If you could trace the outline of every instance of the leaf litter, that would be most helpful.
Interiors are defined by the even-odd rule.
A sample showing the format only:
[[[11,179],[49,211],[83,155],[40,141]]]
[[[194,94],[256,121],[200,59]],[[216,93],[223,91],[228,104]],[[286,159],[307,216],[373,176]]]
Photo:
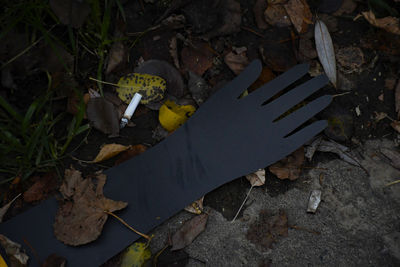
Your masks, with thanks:
[[[128,205],[125,202],[108,199],[103,196],[103,187],[106,181],[106,176],[101,173],[97,173],[95,177],[89,177],[83,179],[80,172],[73,169],[65,171],[65,180],[60,190],[65,199],[64,203],[60,205],[56,215],[54,226],[54,232],[57,239],[68,245],[77,246],[89,243],[97,239],[100,235],[103,227],[109,215],[104,211],[112,212],[123,209]]]
[[[0,234],[0,243],[1,245],[4,249],[6,253],[9,258],[10,266],[27,266],[29,258],[23,250],[22,252],[21,245],[17,243],[12,241],[4,235]]]
[[[184,223],[184,224],[172,237],[172,246],[171,251],[182,249],[187,246],[191,244],[196,237],[202,232],[204,231],[208,219],[208,215],[206,214],[201,214],[196,216]]]

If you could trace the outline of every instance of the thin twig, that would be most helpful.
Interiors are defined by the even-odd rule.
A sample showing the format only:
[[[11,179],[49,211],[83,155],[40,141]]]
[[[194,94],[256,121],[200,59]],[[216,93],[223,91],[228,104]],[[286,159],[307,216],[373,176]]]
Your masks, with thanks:
[[[128,224],[121,218],[115,214],[109,211],[104,210],[105,214],[106,212],[107,214],[112,216],[117,219],[128,228],[137,234],[145,238],[149,241],[151,241],[152,238],[153,237],[142,233],[138,231],[133,228]]]
[[[239,209],[236,214],[234,218],[232,219],[231,223],[233,223],[239,214],[241,210],[246,202],[249,196],[251,191],[254,186],[252,185],[247,194],[244,200],[239,208]]]
[[[390,186],[395,184],[400,183],[400,179],[395,181],[394,181],[387,184],[384,186]]]
[[[340,96],[346,95],[352,93],[350,92],[346,92],[344,93],[332,95],[333,98]]]
[[[256,31],[250,28],[244,26],[240,27],[244,30],[248,31],[262,38],[264,38],[264,36]]]

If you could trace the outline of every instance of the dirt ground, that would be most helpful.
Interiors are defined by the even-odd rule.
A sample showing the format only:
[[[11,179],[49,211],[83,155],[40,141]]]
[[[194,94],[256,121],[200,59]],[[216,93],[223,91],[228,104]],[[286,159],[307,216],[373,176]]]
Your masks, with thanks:
[[[336,154],[317,152],[311,161],[305,161],[300,176],[294,181],[279,179],[266,168],[266,184],[253,189],[238,218],[231,222],[251,186],[243,176],[207,194],[204,199],[205,212],[209,214],[206,229],[186,248],[177,252],[164,251],[159,258],[157,266],[400,266],[400,184],[385,186],[391,182],[399,179],[400,171],[392,166],[379,152],[382,147],[398,151],[399,134],[389,124],[398,117],[396,111],[395,87],[388,84],[389,79],[397,84],[400,72],[400,36],[372,26],[363,18],[353,19],[362,12],[368,10],[368,5],[362,1],[355,1],[357,8],[350,13],[335,16],[330,12],[318,12],[319,1],[307,1],[313,14],[317,14],[328,25],[336,52],[350,48],[350,54],[338,59],[339,87],[328,85],[313,97],[328,94],[337,95],[331,105],[316,117],[330,121],[329,127],[320,136],[334,140],[350,148],[352,156],[360,162],[362,168],[351,165],[340,159]],[[283,27],[269,26],[263,30],[258,28],[253,10],[257,1],[235,1],[240,3],[241,17],[240,29],[233,33],[216,35],[206,41],[216,56],[212,66],[202,76],[211,88],[220,86],[220,81],[230,81],[236,76],[226,64],[213,64],[222,61],[224,56],[235,47],[246,47],[248,60],[264,59],[262,49],[283,58],[277,65],[291,65],[304,62],[317,62],[316,58],[310,59],[300,58],[298,49],[301,36],[313,35],[313,24],[309,27],[308,32],[293,38],[293,26]],[[199,37],[221,23],[219,16],[225,11],[209,9],[210,1],[200,1],[177,8],[170,13],[186,15],[187,20],[184,28],[146,31],[129,52],[129,60],[104,78],[108,81],[117,82],[120,76],[133,71],[139,60],[159,59],[175,64],[170,52],[170,39],[178,34],[184,35],[184,41],[179,41],[178,51],[187,46],[187,42],[198,42]],[[128,145],[143,144],[150,147],[155,145],[161,140],[154,138],[154,131],[159,126],[158,111],[142,107],[143,112],[134,116],[132,120],[136,126],[123,128],[118,137],[111,138],[96,129],[91,130],[84,143],[76,150],[71,150],[82,141],[82,135],[75,138],[70,145],[69,156],[62,163],[63,169],[73,166],[85,175],[114,166],[115,158],[95,165],[84,163],[95,158],[101,145],[109,143]],[[155,24],[168,8],[186,1],[143,1],[122,1],[126,15],[126,33],[143,32]],[[186,221],[195,215],[182,211],[152,231],[155,236],[150,245],[153,255],[165,247],[170,236]],[[6,95],[11,103],[22,109],[35,95],[22,90],[11,91],[3,86],[0,93]],[[96,71],[95,59],[89,56],[78,63],[79,83],[88,84],[85,74],[92,74]],[[311,191],[316,189],[322,190],[322,201],[315,214],[305,212]],[[45,87],[44,76],[35,74],[19,82],[18,89],[27,84],[34,84],[39,88]],[[275,225],[270,219],[279,216],[285,216],[287,223],[287,232],[271,232]],[[20,203],[5,216],[9,218],[30,207],[26,204]],[[117,255],[103,266],[118,266],[120,259]],[[385,112],[389,118],[376,121],[376,113]],[[270,67],[275,74],[279,74],[278,67],[264,61],[264,65]],[[28,189],[32,182],[28,179],[21,189]],[[183,68],[179,70],[187,82],[187,71]],[[390,1],[399,12],[400,2]],[[106,86],[104,90],[113,92],[115,88]],[[60,100],[60,106],[66,106],[66,100]],[[341,64],[346,58],[351,62]],[[352,70],[344,73],[349,65]]]

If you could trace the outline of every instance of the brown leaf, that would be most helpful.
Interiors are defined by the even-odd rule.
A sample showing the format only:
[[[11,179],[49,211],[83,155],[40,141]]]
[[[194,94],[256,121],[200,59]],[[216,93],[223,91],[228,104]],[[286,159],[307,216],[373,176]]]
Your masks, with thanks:
[[[190,46],[186,46],[182,49],[181,54],[181,59],[185,70],[190,71],[200,76],[202,76],[213,64],[214,54],[213,56],[212,49],[208,43],[202,41],[198,41],[193,43],[194,47]]]
[[[112,136],[118,136],[120,127],[119,118],[118,112],[116,108],[111,102],[106,99],[102,97],[95,98],[90,98],[87,107],[87,115],[88,119],[95,128],[108,135]]]
[[[70,0],[50,0],[50,6],[53,11],[60,20],[62,24],[66,25],[70,25],[75,28],[78,28],[82,26],[86,18],[90,12],[90,8],[89,4],[84,1]]]
[[[21,251],[21,245],[12,241],[5,236],[1,234],[0,235],[0,243],[3,248],[4,248],[6,253],[9,258],[10,266],[27,266],[29,258],[25,253]]]
[[[172,237],[172,246],[171,251],[182,249],[192,243],[195,238],[204,230],[207,222],[208,216],[207,214],[203,214],[196,216],[191,219],[184,224]]]
[[[253,11],[256,22],[258,28],[263,30],[268,28],[268,24],[265,21],[264,16],[264,12],[268,6],[268,4],[266,0],[257,0],[253,8]]]
[[[393,90],[395,87],[396,83],[396,79],[392,78],[389,78],[385,79],[385,88],[390,89],[388,90]]]
[[[305,148],[301,147],[290,155],[278,162],[270,166],[269,165],[269,170],[279,178],[282,179],[287,179],[294,180],[298,178],[301,172],[301,167],[304,161],[304,149]]]
[[[288,221],[286,213],[280,209],[278,214],[271,214],[271,212],[266,210],[262,210],[260,214],[259,218],[251,225],[247,233],[246,237],[253,243],[265,250],[272,247],[272,244],[277,242],[281,236],[285,237],[288,236]]]
[[[81,172],[77,170],[75,170],[71,165],[71,169],[65,169],[64,180],[59,190],[65,199],[66,198],[70,198],[74,195],[75,189],[83,180],[81,176]]]
[[[246,175],[246,179],[250,182],[251,186],[254,187],[261,186],[265,184],[265,169],[261,169],[253,173]]]
[[[203,197],[195,201],[190,205],[186,207],[185,208],[186,211],[196,214],[201,214],[203,210],[203,205],[204,195]]]
[[[367,11],[369,12],[362,12],[362,14],[367,21],[372,25],[376,27],[381,28],[385,30],[394,34],[400,35],[400,19],[395,17],[387,16],[389,17],[380,18],[376,18],[374,13],[371,11]]]
[[[400,119],[400,80],[397,84],[396,88],[395,89],[395,109],[397,113],[397,119]]]
[[[177,44],[177,40],[176,36],[173,36],[170,41],[169,46],[170,50],[169,51],[172,58],[174,62],[175,67],[178,69],[180,69],[179,58],[178,59]]]
[[[121,154],[121,155],[115,162],[115,166],[121,164],[121,163],[130,159],[146,151],[147,149],[147,147],[143,145],[139,144],[138,145],[130,146],[130,148],[128,150]]]
[[[128,49],[122,41],[116,41],[112,45],[108,55],[105,74],[108,74],[112,72],[124,63],[127,62],[128,58],[127,55]],[[116,40],[120,39],[124,37],[124,33],[126,29],[126,25],[125,24],[121,19],[117,19],[115,22],[114,39]]]
[[[312,14],[306,1],[302,0],[289,0],[287,4],[284,5],[286,11],[289,16],[291,21],[298,33],[303,33],[307,32],[308,24],[312,23]]]
[[[350,14],[356,9],[357,5],[357,3],[353,0],[344,0],[341,6],[338,10],[333,13],[334,16],[340,16],[344,14]]]
[[[269,4],[267,9],[265,10],[264,15],[265,21],[269,24],[273,26],[282,27],[286,27],[291,25],[291,23],[288,15],[283,5],[277,4]]]
[[[63,257],[59,256],[55,254],[52,254],[48,256],[41,266],[42,267],[62,267],[66,266],[66,262],[67,260]]]
[[[391,163],[392,166],[398,169],[400,169],[400,154],[398,151],[386,148],[381,148],[380,150],[383,155],[389,159],[390,159]]]
[[[394,121],[389,125],[391,125],[393,129],[397,131],[399,134],[400,132],[400,121]]]
[[[240,48],[235,48],[224,57],[224,61],[233,72],[237,75],[239,75],[244,68],[249,64],[249,61],[246,54],[247,49],[246,47],[242,47]]]
[[[130,149],[130,146],[126,146],[118,144],[112,143],[114,144],[106,144],[102,146],[100,151],[92,162],[95,163],[103,161],[111,158],[126,150]]]
[[[39,201],[47,197],[47,194],[54,190],[57,186],[57,178],[55,174],[56,173],[48,173],[38,179],[23,195],[24,201],[26,202],[30,202]]]
[[[317,53],[315,47],[314,49],[313,43],[310,39],[304,38],[300,38],[299,41],[299,54],[302,58],[302,61],[307,61],[311,59],[313,59],[317,57]]]
[[[125,208],[127,203],[120,201],[116,201],[103,197],[103,187],[107,178],[104,174],[98,173],[96,177],[97,182],[97,186],[96,186],[93,178],[80,179],[80,182],[75,185],[75,190],[73,194],[73,201],[65,201],[58,209],[54,225],[54,232],[57,239],[68,245],[76,246],[86,244],[95,240],[100,236],[103,227],[109,215],[103,211],[113,212]]]

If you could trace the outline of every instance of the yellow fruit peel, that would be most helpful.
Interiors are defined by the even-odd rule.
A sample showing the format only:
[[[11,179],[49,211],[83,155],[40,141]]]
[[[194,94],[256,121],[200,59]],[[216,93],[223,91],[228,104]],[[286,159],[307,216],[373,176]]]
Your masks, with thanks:
[[[174,131],[182,125],[196,111],[195,107],[191,105],[179,105],[168,99],[160,108],[159,113],[159,120],[163,128],[170,132]]]

